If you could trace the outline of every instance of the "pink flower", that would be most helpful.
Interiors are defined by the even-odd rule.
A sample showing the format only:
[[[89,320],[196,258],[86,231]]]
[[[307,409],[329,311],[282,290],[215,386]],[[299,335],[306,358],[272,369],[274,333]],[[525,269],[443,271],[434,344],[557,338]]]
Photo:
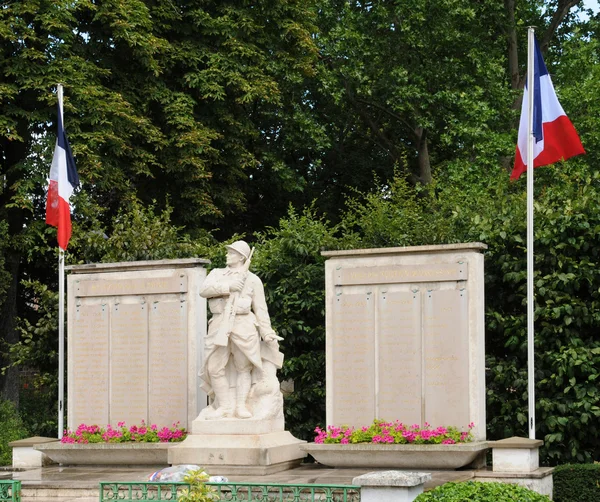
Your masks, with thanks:
[[[121,442],[127,438],[127,440],[142,442],[150,441],[155,442],[158,435],[160,441],[180,441],[185,437],[186,433],[185,429],[176,427],[170,430],[166,427],[167,434],[163,434],[162,439],[157,432],[158,428],[154,423],[148,428],[143,420],[140,426],[133,426],[128,430],[125,426],[125,422],[118,422],[120,429],[115,429],[109,424],[104,428],[94,425],[80,424],[75,431],[65,430],[62,440],[63,443],[85,443],[108,442]]]
[[[411,443],[415,441],[416,435],[413,433],[408,433],[406,436],[403,432],[403,438],[404,436],[407,441],[407,442]]]
[[[458,442],[469,442],[472,438],[471,432],[462,432],[454,426],[432,428],[431,424],[425,422],[423,428],[416,423],[408,427],[398,420],[391,422],[377,419],[369,426],[362,426],[358,428],[343,426],[327,425],[325,429],[318,427],[314,430],[316,434],[315,443],[324,443],[351,444],[370,442],[374,444],[383,443],[389,444],[400,443],[449,444],[454,444]],[[469,427],[475,427],[472,422]]]

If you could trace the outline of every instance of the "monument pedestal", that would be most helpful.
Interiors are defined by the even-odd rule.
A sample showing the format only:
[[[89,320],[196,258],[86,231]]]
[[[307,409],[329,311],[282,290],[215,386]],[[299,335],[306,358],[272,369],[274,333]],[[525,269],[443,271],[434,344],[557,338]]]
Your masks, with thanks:
[[[299,464],[306,455],[299,447],[307,442],[295,438],[289,431],[283,430],[283,421],[276,420],[226,419],[211,421],[195,419],[192,426],[192,433],[180,444],[169,449],[169,463],[173,465],[184,464],[195,464],[203,467],[212,475],[265,475],[293,468]],[[271,426],[269,431],[267,424]]]
[[[493,465],[492,469],[483,469],[475,472],[475,481],[513,483],[547,496],[552,500],[553,492],[553,467],[539,467],[539,448],[544,445],[542,440],[514,437],[505,439],[491,442]]]

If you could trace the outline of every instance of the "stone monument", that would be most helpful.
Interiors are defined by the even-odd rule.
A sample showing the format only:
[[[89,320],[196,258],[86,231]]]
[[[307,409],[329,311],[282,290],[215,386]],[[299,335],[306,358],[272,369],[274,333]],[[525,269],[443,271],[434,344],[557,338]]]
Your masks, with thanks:
[[[397,419],[408,424],[429,422],[433,427],[453,425],[465,429],[474,422],[473,434],[476,440],[485,440],[485,383],[483,250],[488,247],[482,243],[322,252],[328,258],[326,265],[326,424],[358,426],[368,425],[376,418],[393,421]]]
[[[201,373],[202,387],[212,402],[203,410],[192,424],[191,433],[183,443],[169,449],[169,464],[201,464],[212,474],[267,474],[291,468],[300,462],[305,455],[299,447],[305,442],[297,439],[284,429],[283,398],[276,372],[283,364],[283,355],[279,350],[279,338],[272,329],[261,280],[249,270],[252,252],[243,240],[227,246],[227,268],[212,270],[200,289],[200,295],[208,300],[211,317],[204,346],[204,360]]]
[[[205,335],[206,302],[199,294],[201,284],[206,276],[205,264],[209,261],[200,259],[152,261],[96,264],[70,266],[68,280],[68,400],[67,426],[74,430],[80,423],[117,426],[120,421],[130,426],[142,422],[170,427],[175,421],[189,429],[199,412],[206,404],[206,395],[198,391],[198,372],[203,355],[201,342]]]

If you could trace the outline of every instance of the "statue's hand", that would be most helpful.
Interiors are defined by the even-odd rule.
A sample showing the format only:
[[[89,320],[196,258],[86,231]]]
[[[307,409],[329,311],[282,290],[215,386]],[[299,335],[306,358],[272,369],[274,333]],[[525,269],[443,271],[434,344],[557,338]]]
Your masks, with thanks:
[[[263,339],[266,343],[270,343],[276,341],[280,341],[284,339],[276,334],[275,332],[271,332],[271,333],[265,335]]]
[[[243,288],[244,284],[244,280],[242,279],[236,279],[231,282],[229,288],[231,293],[232,292],[240,292]]]

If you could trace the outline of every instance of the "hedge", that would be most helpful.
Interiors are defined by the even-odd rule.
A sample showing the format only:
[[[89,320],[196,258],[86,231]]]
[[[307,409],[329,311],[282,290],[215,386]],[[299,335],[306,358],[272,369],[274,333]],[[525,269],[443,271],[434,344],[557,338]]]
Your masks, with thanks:
[[[546,496],[517,485],[494,482],[470,482],[451,482],[437,487],[430,491],[423,493],[416,498],[414,502],[462,502],[466,501],[473,502],[548,502],[551,500]]]
[[[600,464],[564,464],[556,468],[553,474],[553,480],[554,486],[553,493],[555,502],[587,502],[596,500],[600,500]]]

